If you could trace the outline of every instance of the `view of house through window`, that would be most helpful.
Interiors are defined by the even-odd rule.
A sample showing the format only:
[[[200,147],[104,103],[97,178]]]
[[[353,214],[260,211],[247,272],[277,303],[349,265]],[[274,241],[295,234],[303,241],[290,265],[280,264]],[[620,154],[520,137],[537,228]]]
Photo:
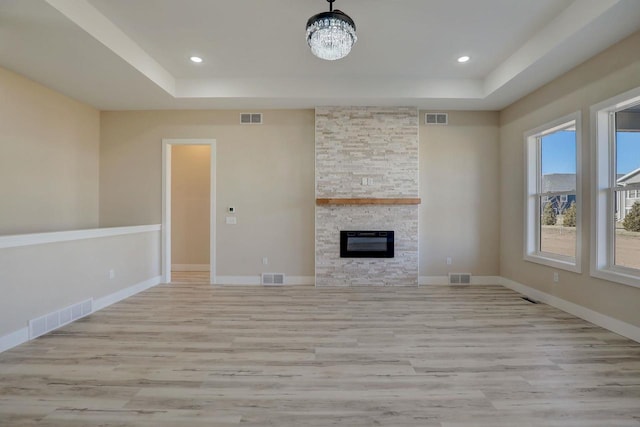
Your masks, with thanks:
[[[575,122],[570,122],[564,127],[538,137],[538,141],[540,152],[539,177],[540,181],[540,225],[539,252],[559,255],[576,258],[576,221],[577,217],[576,196],[577,183],[576,178],[576,139]]]
[[[613,256],[615,265],[629,268],[640,269],[640,106],[635,106],[615,113],[616,138],[615,143],[615,200],[614,207],[615,229],[613,251]]]
[[[578,160],[580,154],[580,130],[581,116],[579,111],[540,126],[525,133],[526,151],[526,186],[527,192],[525,216],[525,260],[571,271],[581,272],[580,251],[581,238],[580,231],[581,224],[580,171]]]

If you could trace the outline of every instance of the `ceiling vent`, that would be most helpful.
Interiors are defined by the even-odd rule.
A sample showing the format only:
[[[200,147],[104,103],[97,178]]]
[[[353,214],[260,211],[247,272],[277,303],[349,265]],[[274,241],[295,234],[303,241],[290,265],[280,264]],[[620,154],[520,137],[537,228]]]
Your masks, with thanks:
[[[262,113],[241,113],[240,116],[240,123],[243,124],[262,124]]]
[[[448,114],[446,113],[425,113],[425,124],[428,125],[448,125]]]

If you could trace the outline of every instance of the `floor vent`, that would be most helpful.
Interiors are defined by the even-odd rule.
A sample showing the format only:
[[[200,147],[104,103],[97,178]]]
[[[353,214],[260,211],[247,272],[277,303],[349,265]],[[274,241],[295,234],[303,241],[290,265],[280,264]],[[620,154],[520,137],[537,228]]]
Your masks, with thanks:
[[[446,113],[425,113],[425,124],[428,125],[448,125],[448,114]]]
[[[29,338],[33,339],[74,321],[92,313],[93,309],[93,299],[89,299],[45,315],[28,321],[29,329]]]
[[[285,275],[282,273],[262,273],[262,284],[265,285],[283,285],[285,280]]]
[[[449,273],[449,284],[470,284],[471,282],[471,274],[467,273]]]
[[[262,113],[241,113],[240,116],[240,123],[243,124],[262,124]]]

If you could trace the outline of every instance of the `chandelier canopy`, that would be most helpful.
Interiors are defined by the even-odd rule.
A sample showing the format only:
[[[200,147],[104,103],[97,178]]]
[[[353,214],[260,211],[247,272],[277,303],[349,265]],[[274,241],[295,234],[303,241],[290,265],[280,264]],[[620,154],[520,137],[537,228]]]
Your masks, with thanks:
[[[313,16],[307,21],[306,30],[306,38],[313,54],[319,58],[327,60],[335,60],[340,59],[348,55],[357,40],[355,22],[347,15],[339,10],[333,10],[333,2],[336,0],[327,0],[330,5],[330,11],[320,13]]]

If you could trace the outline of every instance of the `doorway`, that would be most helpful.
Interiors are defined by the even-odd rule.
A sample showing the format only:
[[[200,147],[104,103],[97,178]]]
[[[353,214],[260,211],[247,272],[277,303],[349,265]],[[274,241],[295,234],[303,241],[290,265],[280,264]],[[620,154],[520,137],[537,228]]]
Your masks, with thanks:
[[[209,233],[208,247],[209,251],[208,262],[208,282],[214,285],[216,276],[215,256],[216,252],[215,228],[216,220],[215,210],[216,176],[216,141],[212,139],[163,139],[162,144],[163,169],[162,178],[162,274],[164,283],[170,283],[172,279],[173,254],[172,233],[174,219],[172,204],[172,178],[175,167],[173,159],[175,154],[176,160],[185,157],[184,147],[193,146],[195,150],[200,146],[209,146],[209,201],[209,213],[208,217]],[[175,211],[175,215],[178,219],[182,217],[176,227],[182,227],[184,222],[184,212]],[[182,239],[175,242],[183,250],[186,243]],[[202,203],[196,201],[195,204]],[[182,252],[179,256],[183,257]]]

